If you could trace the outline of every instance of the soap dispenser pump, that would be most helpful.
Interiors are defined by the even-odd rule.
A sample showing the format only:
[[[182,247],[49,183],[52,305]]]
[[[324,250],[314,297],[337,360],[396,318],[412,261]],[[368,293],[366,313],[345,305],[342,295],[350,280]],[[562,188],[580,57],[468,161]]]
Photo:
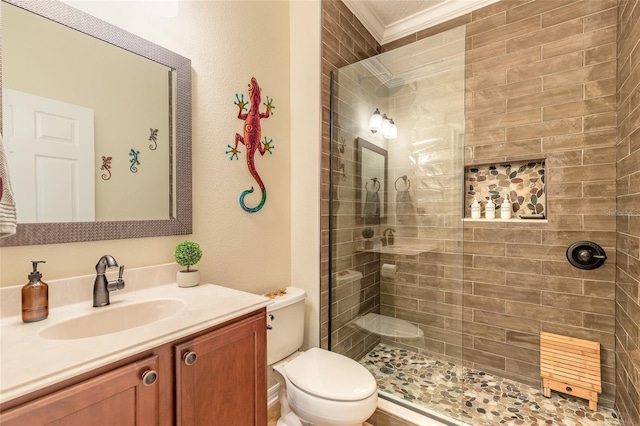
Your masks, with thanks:
[[[45,282],[41,281],[42,274],[37,269],[37,263],[45,263],[45,261],[32,261],[33,270],[28,276],[29,282],[21,289],[22,302],[22,318],[23,322],[34,322],[46,319],[49,313],[48,286]]]

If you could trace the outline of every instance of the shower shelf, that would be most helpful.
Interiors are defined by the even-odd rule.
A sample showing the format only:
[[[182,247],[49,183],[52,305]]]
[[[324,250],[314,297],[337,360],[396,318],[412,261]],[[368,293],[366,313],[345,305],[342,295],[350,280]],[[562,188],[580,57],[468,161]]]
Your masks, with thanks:
[[[418,254],[435,250],[437,248],[436,246],[430,247],[421,247],[399,246],[380,246],[370,249],[365,249],[361,248],[356,250],[359,252],[367,252],[385,254],[412,255],[418,255]]]
[[[497,218],[493,219],[481,218],[477,219],[473,218],[462,218],[462,222],[501,222],[510,223],[508,222],[515,223],[513,222],[522,223],[548,223],[548,219],[523,219],[519,217],[512,217],[514,218],[506,219]]]

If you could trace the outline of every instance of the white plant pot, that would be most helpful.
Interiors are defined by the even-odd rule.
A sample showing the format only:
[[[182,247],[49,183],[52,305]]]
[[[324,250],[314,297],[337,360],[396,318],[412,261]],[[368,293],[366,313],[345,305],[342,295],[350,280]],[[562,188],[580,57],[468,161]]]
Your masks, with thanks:
[[[190,271],[181,271],[177,272],[177,278],[176,280],[179,287],[190,287],[197,286],[200,281],[200,274],[199,270],[192,270]]]

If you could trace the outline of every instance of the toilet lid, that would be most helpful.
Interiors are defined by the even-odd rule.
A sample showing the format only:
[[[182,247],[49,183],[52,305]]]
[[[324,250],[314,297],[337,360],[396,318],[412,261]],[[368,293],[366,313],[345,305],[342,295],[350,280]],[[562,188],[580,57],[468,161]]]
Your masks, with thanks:
[[[319,397],[327,399],[349,401],[362,400],[372,395],[377,389],[376,381],[370,372],[364,367],[350,358],[319,348],[312,348],[286,364],[284,368],[288,378],[295,386],[306,392]]]

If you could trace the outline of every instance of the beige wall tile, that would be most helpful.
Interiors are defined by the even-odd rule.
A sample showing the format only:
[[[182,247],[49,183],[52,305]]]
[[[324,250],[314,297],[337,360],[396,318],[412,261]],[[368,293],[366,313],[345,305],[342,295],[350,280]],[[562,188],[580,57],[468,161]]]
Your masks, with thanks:
[[[561,24],[528,33],[523,35],[508,39],[506,43],[506,48],[507,52],[515,51],[552,42],[566,37],[583,33],[583,18],[579,18]]]
[[[615,79],[605,79],[600,81],[589,82],[584,85],[585,89],[585,99],[597,97],[606,96],[612,95],[616,93],[616,83]]]
[[[504,356],[505,358],[525,361],[538,360],[540,356],[538,350],[530,349],[517,346],[506,343],[497,342],[479,337],[474,338],[474,348],[478,350]]]
[[[490,325],[496,327],[500,327],[506,330],[518,331],[533,334],[539,334],[540,330],[540,324],[536,321],[522,321],[522,317],[520,317],[516,314],[501,314],[476,310],[473,315],[473,319],[475,323]]]
[[[590,15],[584,18],[584,31],[585,33],[589,32],[605,27],[615,26],[616,24],[617,13],[616,8],[611,8],[601,12]]]
[[[532,140],[507,142],[502,144],[483,145],[474,147],[473,152],[473,156],[475,160],[489,159],[493,160],[527,156],[533,157],[542,152],[542,144],[540,139],[536,139]]]
[[[585,65],[591,65],[604,62],[610,61],[614,61],[616,58],[616,43],[610,43],[603,45],[599,46],[588,49],[585,52]]]
[[[506,306],[506,314],[520,318],[520,321],[525,320],[538,320],[551,321],[563,324],[577,326],[582,326],[582,314],[578,311],[563,309],[558,309],[554,307],[517,302],[507,301]]]
[[[585,1],[573,3],[553,11],[546,12],[542,14],[542,26],[545,27],[555,25],[568,20],[583,16],[588,15],[616,7],[616,0],[608,0],[590,1]]]
[[[571,70],[576,70],[575,72],[582,67],[583,59],[583,55],[582,51],[578,51],[559,56],[554,57],[535,62],[534,60],[522,65],[508,63],[507,76],[507,81],[511,83],[560,72],[568,72]],[[545,83],[544,90],[548,90],[552,86],[548,87]],[[574,84],[579,82],[575,80]]]
[[[616,112],[609,112],[607,113],[598,114],[594,115],[590,115],[583,117],[584,132],[591,132],[609,129],[613,129],[616,127],[617,117]]]
[[[579,83],[583,83],[611,78],[611,77],[615,72],[616,67],[615,62],[605,62],[605,63],[582,67],[577,69],[544,76],[543,79],[543,86],[545,90]]]
[[[592,147],[601,146],[611,146],[615,143],[616,137],[616,132],[614,128],[601,131],[588,133],[577,133],[545,137],[543,140],[543,144],[545,152],[564,151],[571,149]]]
[[[541,303],[541,292],[537,290],[531,289],[519,288],[515,292],[513,288],[506,286],[481,283],[475,283],[473,289],[473,294],[477,296],[483,296],[486,298],[490,298],[502,301],[508,300],[517,301],[528,303]],[[502,305],[502,312],[504,312],[504,302]]]
[[[560,120],[543,122],[539,123],[507,128],[506,131],[506,136],[507,140],[515,140],[530,139],[534,137],[541,137],[563,135],[577,133],[581,132],[582,128],[582,118],[571,118]]]
[[[542,295],[542,305],[566,309],[577,310],[585,312],[602,314],[605,315],[613,316],[615,303],[613,299],[598,298],[557,293],[543,292]]]
[[[501,56],[494,57],[471,64],[474,76],[487,73],[498,72],[505,69],[505,64],[509,64],[509,67],[524,66],[532,62],[539,61],[541,56],[541,47],[535,47],[521,51],[517,51]]]
[[[559,40],[555,42],[549,43],[543,46],[542,57],[544,59],[562,55],[569,53],[581,51],[588,48],[614,42],[616,41],[616,24],[590,32],[586,32],[583,34]]]
[[[507,24],[488,31],[485,31],[472,37],[473,41],[473,47],[475,48],[483,46],[487,44],[493,43],[499,40],[503,40],[511,38],[520,34],[525,34],[537,30],[541,28],[541,19],[539,15],[537,15],[519,21],[515,23]]]
[[[576,102],[572,102],[549,106],[545,106],[543,109],[543,121],[548,121],[571,117],[582,116],[614,111],[615,109],[615,95],[610,96],[595,98]]]
[[[541,121],[541,113],[537,110],[532,110],[528,111],[522,111],[511,113],[499,114],[477,117],[471,121],[476,131],[484,129],[507,127],[515,126],[539,122]]]

